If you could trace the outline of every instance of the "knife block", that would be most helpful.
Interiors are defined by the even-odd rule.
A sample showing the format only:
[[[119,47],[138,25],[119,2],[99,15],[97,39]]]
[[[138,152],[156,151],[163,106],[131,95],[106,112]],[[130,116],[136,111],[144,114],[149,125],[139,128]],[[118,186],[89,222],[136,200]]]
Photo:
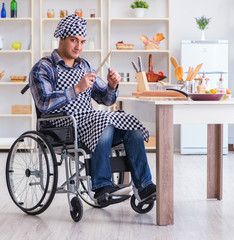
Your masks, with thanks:
[[[136,73],[137,85],[137,92],[149,91],[150,90],[147,79],[146,74],[145,72],[138,72]]]

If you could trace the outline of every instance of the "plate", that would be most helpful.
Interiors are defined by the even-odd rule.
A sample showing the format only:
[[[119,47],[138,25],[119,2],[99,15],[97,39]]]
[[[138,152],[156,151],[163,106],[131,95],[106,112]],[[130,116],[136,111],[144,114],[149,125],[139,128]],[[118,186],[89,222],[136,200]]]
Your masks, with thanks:
[[[195,101],[219,101],[223,98],[224,94],[202,94],[194,93],[190,93],[189,95],[189,99],[190,98]]]

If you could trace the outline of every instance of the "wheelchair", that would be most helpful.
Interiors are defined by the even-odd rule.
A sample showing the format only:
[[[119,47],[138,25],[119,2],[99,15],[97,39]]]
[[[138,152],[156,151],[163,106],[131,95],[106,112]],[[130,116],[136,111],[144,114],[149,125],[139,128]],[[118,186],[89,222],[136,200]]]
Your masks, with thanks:
[[[19,136],[12,145],[7,156],[6,169],[6,180],[9,193],[14,203],[24,212],[29,215],[37,215],[42,213],[49,207],[56,193],[66,193],[71,216],[75,222],[81,221],[83,214],[83,205],[81,199],[87,204],[96,208],[101,208],[130,199],[131,208],[138,213],[147,213],[153,208],[156,197],[151,197],[142,202],[136,189],[131,180],[125,183],[125,173],[130,171],[128,166],[123,144],[112,147],[110,158],[112,173],[112,182],[123,190],[126,189],[131,190],[122,195],[106,194],[96,199],[94,197],[94,192],[91,190],[92,182],[90,170],[91,166],[91,151],[81,143],[78,142],[77,133],[77,128],[75,118],[65,113],[53,114],[41,114],[36,108],[37,120],[36,131],[28,131]],[[52,127],[50,122],[57,119],[70,119],[72,125],[65,127]],[[58,168],[64,165],[66,180],[58,187]],[[26,85],[21,91],[23,95],[28,89],[30,85]],[[128,194],[133,190],[132,196]]]

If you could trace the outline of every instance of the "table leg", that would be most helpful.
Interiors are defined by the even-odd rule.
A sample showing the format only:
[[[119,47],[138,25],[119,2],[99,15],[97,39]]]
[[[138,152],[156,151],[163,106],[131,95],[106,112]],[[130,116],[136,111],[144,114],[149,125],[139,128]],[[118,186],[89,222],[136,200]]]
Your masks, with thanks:
[[[207,141],[208,141],[207,148],[207,198],[216,198],[219,200],[223,199],[222,198],[222,190],[223,168],[223,125],[221,124],[208,124],[207,131],[207,136],[208,134]]]
[[[158,225],[170,225],[174,223],[174,211],[173,188],[173,156],[174,152],[173,137],[173,105],[157,105],[156,108],[156,173],[157,195],[157,208],[156,206],[157,221],[156,219]]]

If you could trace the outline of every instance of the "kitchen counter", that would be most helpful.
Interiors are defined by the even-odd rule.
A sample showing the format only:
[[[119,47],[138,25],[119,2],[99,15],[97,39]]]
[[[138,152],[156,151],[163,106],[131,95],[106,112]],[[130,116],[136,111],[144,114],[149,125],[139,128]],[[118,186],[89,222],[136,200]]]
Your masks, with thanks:
[[[117,101],[126,102],[144,102],[145,104],[152,105],[156,115],[156,174],[157,194],[156,219],[158,225],[169,225],[174,224],[174,212],[173,179],[173,159],[174,149],[173,136],[174,132],[173,125],[186,123],[191,124],[207,124],[207,139],[208,143],[207,156],[207,199],[214,198],[220,200],[222,199],[223,159],[222,145],[223,124],[234,124],[234,100],[232,99],[224,101],[194,101],[190,100],[184,101],[156,101],[147,99],[143,99],[131,97],[119,97]]]

